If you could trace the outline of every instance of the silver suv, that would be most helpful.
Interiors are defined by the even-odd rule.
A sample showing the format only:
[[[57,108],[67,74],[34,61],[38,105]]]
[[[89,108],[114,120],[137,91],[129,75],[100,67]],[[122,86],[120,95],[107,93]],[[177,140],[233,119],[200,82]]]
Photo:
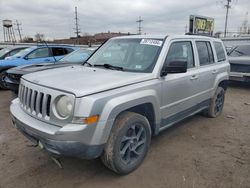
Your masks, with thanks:
[[[111,39],[103,45],[82,65],[77,65],[34,73],[23,76],[21,81],[18,98],[12,101],[10,109],[15,127],[32,141],[53,154],[64,155],[90,159],[101,157],[104,164],[109,168],[119,174],[126,174],[137,168],[142,162],[145,157],[150,145],[151,137],[178,122],[201,111],[209,117],[216,117],[222,113],[225,93],[229,76],[229,65],[224,46],[219,39],[197,36],[146,36],[137,36],[119,37]]]

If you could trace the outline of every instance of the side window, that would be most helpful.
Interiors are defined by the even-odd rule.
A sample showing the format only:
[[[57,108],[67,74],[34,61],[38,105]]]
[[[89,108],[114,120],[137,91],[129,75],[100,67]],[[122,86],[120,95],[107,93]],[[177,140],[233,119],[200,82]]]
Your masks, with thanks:
[[[184,42],[173,42],[170,47],[166,58],[164,64],[169,64],[169,62],[174,61],[187,61],[188,67],[189,68],[195,67],[194,66],[194,57],[193,52],[192,43],[187,41],[182,41]]]
[[[198,52],[200,64],[200,66],[207,65],[213,63],[214,63],[214,58],[210,42],[202,41],[197,41],[196,44]]]
[[[37,49],[32,52],[28,55],[28,59],[41,58],[49,57],[50,56],[49,53],[49,49],[47,48],[40,48],[38,49]]]
[[[12,56],[19,52],[21,50],[19,49],[15,49],[17,50],[12,50],[8,55],[8,56]]]
[[[225,52],[221,42],[213,42],[215,48],[218,61],[219,62],[224,61],[226,58]]]
[[[59,48],[53,47],[52,50],[53,55],[56,56],[62,56],[68,53],[67,52],[64,48]]]
[[[72,48],[66,48],[65,51],[66,49],[66,54],[68,54],[74,51]]]

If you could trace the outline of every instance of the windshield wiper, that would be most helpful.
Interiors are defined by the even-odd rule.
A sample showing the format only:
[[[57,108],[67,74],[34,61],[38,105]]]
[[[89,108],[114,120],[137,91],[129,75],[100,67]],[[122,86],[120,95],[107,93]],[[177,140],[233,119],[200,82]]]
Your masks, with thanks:
[[[234,51],[241,55],[247,55],[245,53],[235,49]]]
[[[85,65],[86,64],[90,66],[91,68],[93,65],[87,61],[86,61],[81,65]]]
[[[115,66],[114,66],[110,64],[95,64],[92,66],[97,67],[103,67],[107,69],[110,69],[123,71],[125,69],[123,67]]]

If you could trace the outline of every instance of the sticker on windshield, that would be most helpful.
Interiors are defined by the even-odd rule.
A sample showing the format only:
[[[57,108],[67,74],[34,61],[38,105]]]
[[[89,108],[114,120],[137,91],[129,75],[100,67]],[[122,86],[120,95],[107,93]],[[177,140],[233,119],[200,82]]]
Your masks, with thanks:
[[[161,46],[162,45],[162,41],[161,40],[149,39],[142,39],[140,43],[141,44],[152,45],[157,46]]]

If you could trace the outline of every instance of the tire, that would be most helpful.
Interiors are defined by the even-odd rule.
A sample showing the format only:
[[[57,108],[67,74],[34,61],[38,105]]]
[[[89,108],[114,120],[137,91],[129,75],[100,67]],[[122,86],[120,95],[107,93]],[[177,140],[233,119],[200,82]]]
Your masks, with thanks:
[[[6,70],[5,70],[1,72],[0,73],[0,89],[4,90],[8,89],[5,85],[4,80],[3,80],[6,74]]]
[[[136,113],[132,112],[124,112],[118,116],[115,121],[113,126],[108,140],[101,158],[104,165],[110,169],[118,174],[123,175],[127,174],[138,168],[143,161],[148,151],[150,145],[151,139],[151,130],[150,125],[146,117]]]
[[[221,87],[219,86],[216,91],[213,98],[212,98],[209,108],[207,112],[207,116],[213,118],[217,117],[222,114],[224,104],[225,94],[225,90]]]

